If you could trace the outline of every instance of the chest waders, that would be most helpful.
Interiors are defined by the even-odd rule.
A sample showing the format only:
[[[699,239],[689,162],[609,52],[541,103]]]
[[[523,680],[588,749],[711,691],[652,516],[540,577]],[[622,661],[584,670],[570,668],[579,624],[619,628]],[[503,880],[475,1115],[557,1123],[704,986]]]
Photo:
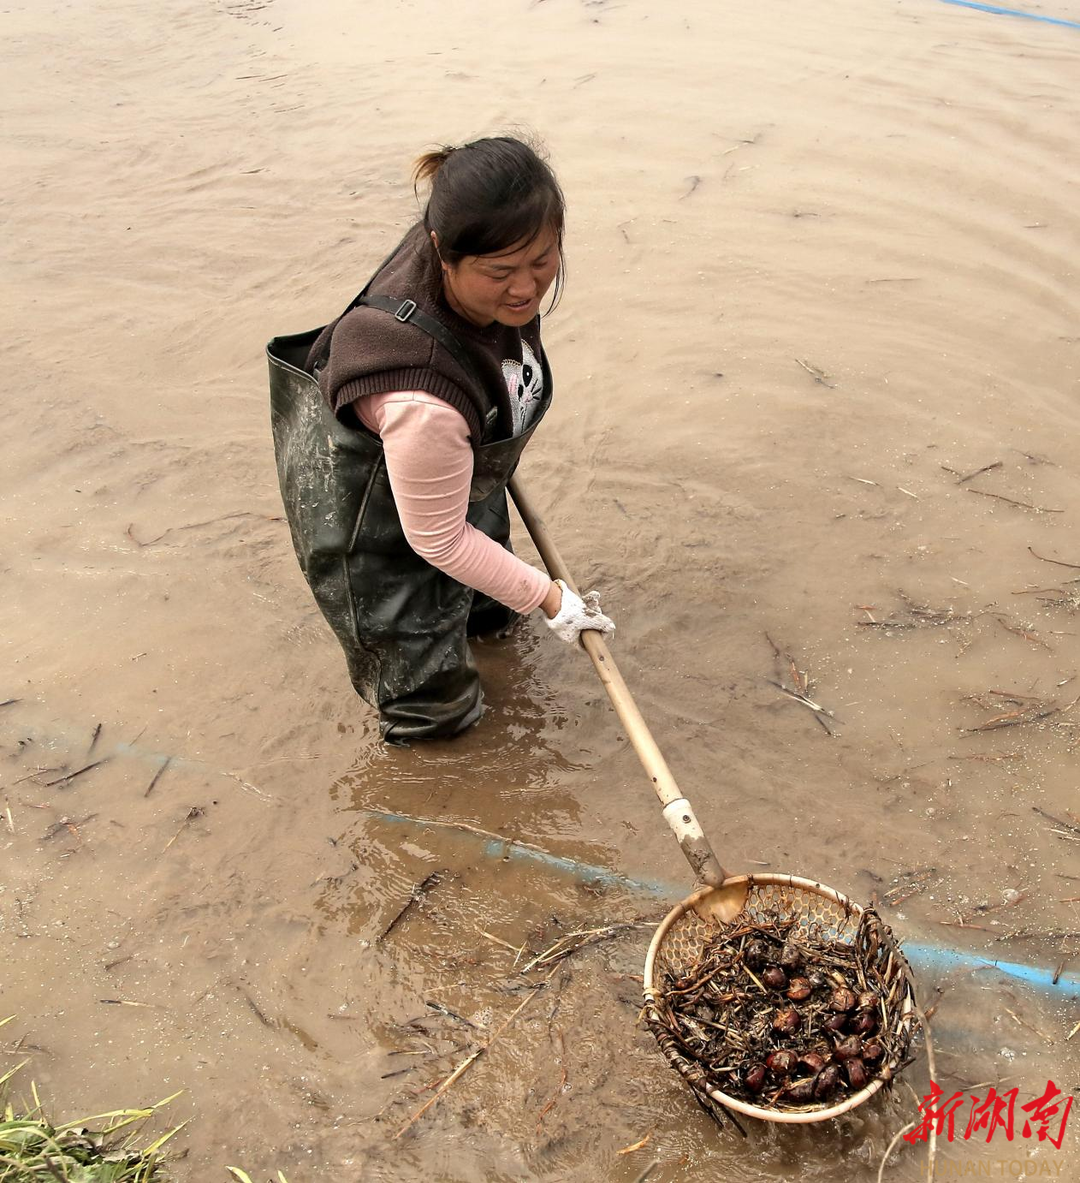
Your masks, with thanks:
[[[273,339],[268,345],[272,427],[280,489],[298,561],[318,605],[342,647],[356,693],[381,712],[381,736],[390,743],[453,735],[475,722],[482,714],[482,691],[466,636],[508,624],[512,611],[444,574],[415,553],[404,535],[387,474],[381,440],[365,428],[343,425],[332,411],[305,362],[322,329]],[[503,546],[511,546],[506,484],[550,401],[552,385],[547,360],[543,356],[544,398],[529,429],[515,438],[488,440],[497,416],[494,402],[478,408],[486,433],[475,453],[467,522]],[[443,326],[419,311],[413,301],[361,294],[349,308],[362,303],[386,310],[435,337],[472,374],[473,368],[459,341]]]

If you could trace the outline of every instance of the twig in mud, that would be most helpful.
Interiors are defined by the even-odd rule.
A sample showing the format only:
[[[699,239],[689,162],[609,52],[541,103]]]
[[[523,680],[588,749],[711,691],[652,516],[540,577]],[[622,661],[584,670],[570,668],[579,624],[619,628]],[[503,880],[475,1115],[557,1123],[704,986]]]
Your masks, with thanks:
[[[408,1074],[416,1070],[420,1066],[415,1064],[402,1069],[393,1071],[388,1073],[381,1074],[380,1079],[385,1080]]]
[[[678,200],[683,200],[690,196],[698,187],[701,183],[702,179],[700,176],[694,175],[686,178],[690,185],[689,189]]]
[[[1061,587],[1048,587],[1030,588],[1010,592],[1010,594],[1015,596],[1028,595],[1035,595],[1053,592],[1062,592]],[[1067,581],[1069,583],[1078,581]]]
[[[98,722],[94,728],[89,746],[87,752],[87,757],[92,755],[102,730],[102,723]]]
[[[4,707],[15,704],[21,701],[20,699],[16,698],[10,698],[1,702],[0,703],[0,707]]]
[[[1037,806],[1032,806],[1032,810],[1036,813],[1059,826],[1076,833],[1080,835],[1080,826],[1061,819]]]
[[[999,714],[973,727],[958,729],[965,733],[973,733],[989,731],[1039,722],[1059,712],[1060,708],[1055,704],[1034,700],[1025,705],[1021,705],[1015,710]]]
[[[1020,759],[1020,753],[1014,752],[1007,752],[1009,753],[958,755],[949,755],[948,760],[961,761],[968,760],[993,763],[997,763],[1012,760]]]
[[[825,372],[817,367],[812,365],[801,359],[795,358],[794,360],[813,377],[816,382],[830,389],[835,389],[837,384],[831,383],[826,380],[828,376]]]
[[[1034,466],[1047,465],[1053,467],[1059,467],[1057,464],[1045,456],[1026,452],[1020,449],[1013,448],[1012,451],[1016,452],[1027,459],[1029,463]]]
[[[409,898],[375,940],[375,944],[385,939],[404,917],[413,906],[419,902],[433,889],[441,882],[442,876],[447,872],[445,870],[432,872],[412,888]]]
[[[644,1168],[635,1179],[632,1183],[644,1183],[661,1164],[661,1160],[657,1159]]]
[[[767,677],[765,681],[778,689],[787,696],[807,707],[818,714],[836,720],[833,712],[812,700],[803,693],[798,693]]]
[[[13,836],[16,831],[10,807],[11,806],[5,805],[5,814],[9,830]]]
[[[144,793],[144,797],[148,797],[161,777],[169,766],[173,759],[173,755],[167,755],[153,777]]]
[[[267,1017],[265,1013],[261,1010],[249,993],[241,987],[237,986],[236,988],[248,1004],[251,1010],[262,1024],[268,1028],[275,1029],[277,1024]]]
[[[77,838],[79,838],[77,827],[95,819],[98,814],[91,814],[75,822],[65,816],[50,826],[43,835],[41,840],[46,841],[50,840],[66,829]]]
[[[995,618],[1002,627],[1007,631],[1043,648],[1048,652],[1053,653],[1053,649],[1040,637],[1037,634],[1022,627],[1009,624],[1005,618],[1001,616],[995,616]]]
[[[166,537],[169,533],[195,529],[223,521],[246,517],[253,517],[268,521],[283,521],[283,517],[266,515],[251,511],[242,511],[218,516],[208,520],[181,526],[169,528],[161,534],[152,539],[143,541],[133,535],[134,523],[130,524],[125,532],[126,536],[140,548],[152,546]]]
[[[907,608],[907,619],[894,617],[880,621],[873,618],[856,621],[857,626],[884,629],[908,630],[923,627],[945,627],[974,624],[975,616],[970,612],[957,612],[951,607],[940,609],[914,600],[901,589],[895,593]],[[869,607],[857,606],[864,611],[870,612]]]
[[[1071,1040],[1080,1030],[1080,1022],[1078,1022],[1072,1029],[1069,1034],[1066,1038],[1066,1041]]]
[[[246,791],[263,801],[269,801],[273,800],[272,795],[259,788],[259,787],[245,780],[236,774],[224,770],[220,770],[219,774],[234,780]]]
[[[567,1072],[565,1067],[562,1067],[560,1083],[549,1099],[539,1112],[538,1119],[536,1125],[536,1134],[540,1135],[544,1118],[547,1114],[554,1106],[566,1085],[567,1081]]]
[[[583,930],[567,934],[549,948],[532,959],[519,972],[523,975],[538,966],[543,967],[556,963],[584,948],[603,942],[634,928],[650,927],[648,923],[636,922],[630,922],[589,930]]]
[[[205,811],[201,807],[195,806],[191,806],[180,828],[162,850],[163,854],[173,845],[183,832],[189,823],[196,818],[203,816]]]
[[[66,784],[87,772],[109,761],[112,757],[107,756],[99,760],[86,765],[71,773],[52,781],[45,783],[44,787],[54,787]]]
[[[1008,1008],[1004,1008],[1007,1013],[1021,1026],[1026,1028],[1034,1033],[1051,1045],[1055,1042],[1052,1038],[1020,1017],[1014,1012]]]
[[[519,946],[515,946],[483,930],[477,929],[478,933],[482,936],[505,948],[509,951],[515,954],[513,965],[516,967],[521,958],[529,949],[527,942]]]
[[[982,467],[965,475],[961,474],[955,470],[945,465],[939,466],[944,470],[957,477],[957,485],[961,485],[982,474],[1003,467],[1003,462],[997,461]]]
[[[1034,557],[1042,561],[1057,565],[1063,566],[1072,569],[1080,570],[1080,564],[1071,563],[1045,557],[1039,555],[1029,546],[1027,549]]]
[[[153,1008],[153,1004],[149,1004],[130,1000],[106,998],[97,1000],[102,1004],[126,1006],[142,1008]]]
[[[425,1005],[430,1009],[439,1014],[453,1019],[460,1022],[473,1030],[483,1030],[470,1020],[452,1010],[443,1004],[435,1000],[425,1000]]]
[[[393,1140],[401,1138],[419,1119],[464,1073],[479,1057],[489,1050],[492,1045],[512,1023],[519,1013],[528,1006],[547,984],[558,969],[557,965],[552,968],[544,981],[538,985],[542,988],[531,991],[495,1031],[482,1046],[473,1051],[446,1079],[438,1088],[431,1098],[395,1133]]]
[[[1032,510],[1041,513],[1064,513],[1065,509],[1042,507],[1010,498],[997,494],[969,488],[967,492],[987,497],[1000,500],[1018,507]]]
[[[653,1131],[649,1131],[646,1135],[636,1142],[620,1149],[616,1153],[619,1155],[627,1155],[645,1147],[651,1139]]]
[[[811,698],[812,683],[808,675],[798,669],[796,661],[791,654],[782,651],[766,631],[764,636],[771,648],[777,664],[777,680],[764,679],[787,696],[807,707],[814,713],[814,717],[830,737],[835,733],[827,720],[838,722],[833,712],[824,707]],[[789,676],[793,687],[784,683]]]

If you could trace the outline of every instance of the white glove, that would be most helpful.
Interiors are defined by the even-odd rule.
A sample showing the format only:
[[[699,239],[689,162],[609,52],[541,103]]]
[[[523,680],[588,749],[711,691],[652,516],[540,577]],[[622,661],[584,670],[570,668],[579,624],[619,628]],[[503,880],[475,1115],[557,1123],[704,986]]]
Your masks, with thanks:
[[[613,621],[601,612],[599,606],[599,592],[588,591],[583,598],[575,594],[561,579],[555,581],[561,589],[562,595],[560,609],[555,617],[545,619],[548,626],[561,639],[571,644],[577,643],[583,631],[594,630],[606,635],[612,635],[616,629]]]

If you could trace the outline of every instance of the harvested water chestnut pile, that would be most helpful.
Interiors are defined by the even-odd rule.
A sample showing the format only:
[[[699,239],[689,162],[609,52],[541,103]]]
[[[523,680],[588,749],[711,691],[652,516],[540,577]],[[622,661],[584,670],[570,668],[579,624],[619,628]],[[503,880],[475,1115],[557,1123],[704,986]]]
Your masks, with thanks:
[[[866,955],[869,942],[881,921],[867,910],[852,944],[808,934],[791,917],[729,925],[705,945],[695,964],[679,976],[666,973],[663,991],[655,997],[655,1019],[684,1055],[702,1068],[701,1081],[732,1097],[760,1107],[791,1111],[813,1110],[837,1104],[889,1070],[907,1049],[899,1045],[890,1005],[899,1005],[897,991],[881,978],[878,958]]]

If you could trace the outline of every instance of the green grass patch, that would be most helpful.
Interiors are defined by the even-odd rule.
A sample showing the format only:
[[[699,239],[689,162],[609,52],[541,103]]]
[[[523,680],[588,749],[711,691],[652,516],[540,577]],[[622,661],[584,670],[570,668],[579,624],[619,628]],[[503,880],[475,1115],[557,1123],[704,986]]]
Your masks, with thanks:
[[[184,1089],[148,1107],[109,1111],[57,1126],[46,1117],[34,1082],[30,1083],[31,1100],[16,1103],[8,1098],[10,1081],[29,1061],[25,1060],[0,1076],[0,1183],[173,1183],[163,1163],[162,1148],[189,1123],[184,1121],[150,1143],[141,1146],[144,1126],[154,1115],[183,1093]],[[238,1167],[225,1167],[234,1183],[253,1183],[249,1176]],[[277,1172],[277,1183],[289,1183],[281,1172]],[[0,1020],[0,1028],[11,1022],[11,1016]]]

